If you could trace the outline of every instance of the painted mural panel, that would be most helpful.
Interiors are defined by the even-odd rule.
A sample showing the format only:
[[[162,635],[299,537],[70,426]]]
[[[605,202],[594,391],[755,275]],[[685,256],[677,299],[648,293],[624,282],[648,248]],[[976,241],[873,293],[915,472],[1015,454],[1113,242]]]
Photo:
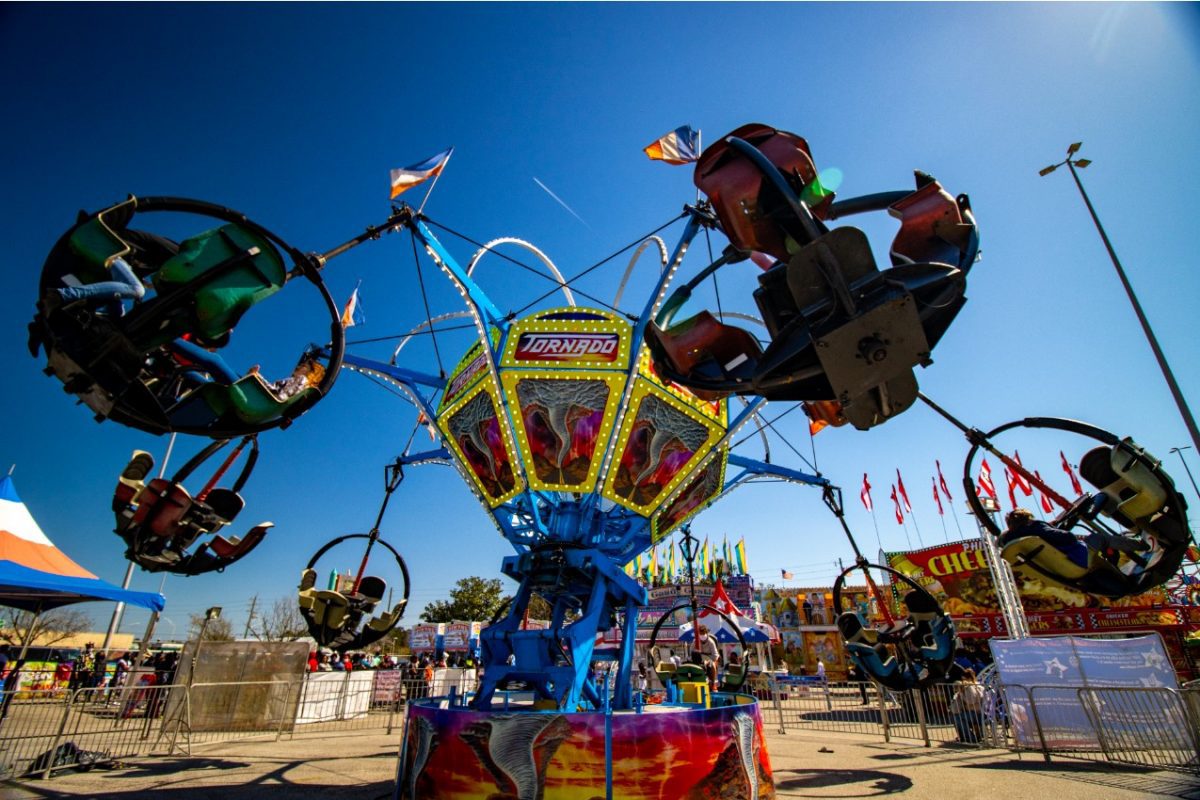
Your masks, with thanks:
[[[605,373],[571,373],[570,377],[539,373],[530,374],[507,372],[502,377],[510,408],[514,409],[517,442],[527,468],[530,485],[535,490],[593,492],[604,452],[596,448],[607,441],[614,421],[623,383],[622,376]]]
[[[719,436],[719,430],[695,411],[689,410],[640,379],[631,401],[631,412],[626,415],[618,441],[626,443],[616,463],[610,470],[604,496],[640,513],[650,513],[669,496],[699,458],[703,458]]]
[[[412,706],[409,711],[400,788],[401,798],[428,800],[460,800],[484,798],[511,800],[590,800],[606,796],[606,735],[604,714],[504,713]],[[640,714],[619,712],[611,717],[611,737],[613,797],[634,800],[704,800],[720,798],[771,800],[775,797],[772,773],[756,703],[685,712],[662,709]]]
[[[515,494],[521,488],[514,474],[512,456],[505,432],[497,413],[495,399],[485,388],[441,416],[439,422],[447,436],[454,454],[490,505],[497,505]]]
[[[652,542],[656,543],[668,535],[680,525],[702,511],[713,498],[720,494],[723,486],[724,472],[728,451],[723,449],[703,467],[692,481],[676,495],[664,509],[656,515],[652,521]]]

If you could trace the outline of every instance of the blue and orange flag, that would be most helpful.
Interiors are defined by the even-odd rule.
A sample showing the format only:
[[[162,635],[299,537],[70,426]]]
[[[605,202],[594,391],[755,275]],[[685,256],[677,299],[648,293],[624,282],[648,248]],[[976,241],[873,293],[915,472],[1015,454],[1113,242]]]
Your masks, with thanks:
[[[401,169],[392,169],[390,173],[391,193],[392,200],[409,189],[439,175],[455,149],[452,147],[444,151],[415,164]]]
[[[699,156],[700,133],[686,125],[668,133],[646,147],[644,151],[651,160],[661,160],[669,164],[681,165],[697,161]]]

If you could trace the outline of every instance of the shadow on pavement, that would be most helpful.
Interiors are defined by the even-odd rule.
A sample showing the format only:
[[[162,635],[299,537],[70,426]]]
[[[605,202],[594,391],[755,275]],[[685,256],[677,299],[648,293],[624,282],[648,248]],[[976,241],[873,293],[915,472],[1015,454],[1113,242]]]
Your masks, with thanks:
[[[913,786],[913,781],[908,777],[894,773],[874,770],[846,769],[788,769],[775,771],[775,786],[777,791],[797,791],[838,787],[841,791],[835,796],[877,797],[905,792]]]
[[[89,798],[164,798],[168,800],[254,800],[259,797],[274,800],[372,800],[392,797],[393,782],[389,779],[364,782],[339,778],[336,765],[340,758],[314,759],[237,761],[218,758],[183,757],[140,761],[113,769],[98,769],[85,773],[62,773],[60,778],[64,783],[57,786],[54,779],[45,782],[35,779],[0,782],[0,797],[16,800],[63,800],[85,796]],[[256,768],[267,770],[246,775],[243,783],[207,783],[206,777],[217,773]],[[327,779],[313,779],[312,768],[320,769],[322,761],[330,761],[333,769]],[[288,776],[291,771],[302,766],[307,772],[303,781],[294,781]]]
[[[1083,762],[1055,761],[1047,763],[1039,760],[1012,760],[964,765],[960,768],[992,770],[1012,770],[1053,775],[1057,774],[1068,780],[1092,784],[1101,787],[1141,792],[1154,796],[1183,798],[1187,800],[1200,800],[1200,777],[1180,774],[1176,775],[1166,774],[1156,768],[1091,761]]]

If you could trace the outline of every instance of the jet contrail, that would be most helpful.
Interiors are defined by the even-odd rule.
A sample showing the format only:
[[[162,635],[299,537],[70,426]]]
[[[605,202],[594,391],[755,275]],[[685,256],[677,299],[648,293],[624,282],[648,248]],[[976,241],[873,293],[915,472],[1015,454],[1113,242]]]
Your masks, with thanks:
[[[535,177],[533,177],[534,182],[548,194],[565,209],[583,224],[591,230],[591,226],[541,181]]]

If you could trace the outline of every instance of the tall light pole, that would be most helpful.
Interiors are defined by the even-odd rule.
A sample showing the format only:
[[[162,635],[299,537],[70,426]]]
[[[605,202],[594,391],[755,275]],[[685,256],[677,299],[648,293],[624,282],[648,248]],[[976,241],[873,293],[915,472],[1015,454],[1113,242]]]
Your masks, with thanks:
[[[1165,378],[1195,447],[1200,450],[1200,432],[1141,306],[1110,241],[1080,180],[1077,170],[1085,168],[1092,163],[1089,159],[1079,158],[1072,158],[1082,145],[1081,141],[1070,145],[1064,161],[1046,167],[1039,171],[1039,175],[1046,176],[1064,164],[1068,167],[1106,248],[1112,262]]]

